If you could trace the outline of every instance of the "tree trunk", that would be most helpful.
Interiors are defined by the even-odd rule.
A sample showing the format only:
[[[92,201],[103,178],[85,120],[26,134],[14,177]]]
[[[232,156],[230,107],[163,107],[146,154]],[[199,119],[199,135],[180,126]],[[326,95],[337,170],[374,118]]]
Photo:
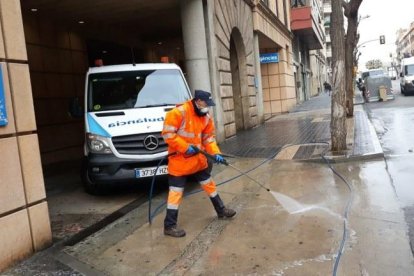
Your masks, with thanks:
[[[358,39],[357,40],[358,17],[358,10],[362,0],[352,0],[347,3],[343,3],[345,10],[345,15],[347,18],[348,23],[347,30],[345,46],[345,59],[346,81],[346,101],[347,115],[352,118],[354,111],[353,99],[354,97],[354,86],[355,88],[354,79],[354,67],[358,65],[355,63],[354,53]]]
[[[331,3],[332,8],[330,33],[332,44],[332,89],[331,112],[331,151],[339,151],[346,150],[346,137],[347,133],[346,128],[346,102],[345,79],[345,54],[344,31],[344,21],[342,4],[342,0],[332,0]]]

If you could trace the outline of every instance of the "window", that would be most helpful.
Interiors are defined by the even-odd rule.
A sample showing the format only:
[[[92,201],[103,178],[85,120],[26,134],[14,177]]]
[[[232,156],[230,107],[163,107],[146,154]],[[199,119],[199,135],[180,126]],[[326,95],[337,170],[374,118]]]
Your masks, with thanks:
[[[405,75],[411,76],[409,75],[414,75],[414,65],[407,65],[404,67],[404,71]]]
[[[261,0],[261,1],[264,5],[269,6],[269,0]]]
[[[283,10],[284,16],[284,20],[285,26],[288,26],[287,9],[286,11],[286,3],[285,1],[287,0],[282,0]]]
[[[291,7],[298,7],[305,6],[306,4],[305,2],[307,1],[303,0],[291,0]]]
[[[275,2],[275,13],[277,17],[279,17],[278,2],[277,0]]]

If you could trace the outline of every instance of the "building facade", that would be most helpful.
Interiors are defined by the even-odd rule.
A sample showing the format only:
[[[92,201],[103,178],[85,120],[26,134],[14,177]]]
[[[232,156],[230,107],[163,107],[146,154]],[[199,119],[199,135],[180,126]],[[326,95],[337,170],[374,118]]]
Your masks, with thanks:
[[[270,0],[268,1],[257,1],[253,11],[254,40],[255,42],[256,56],[259,60],[256,61],[259,75],[262,77],[258,79],[258,91],[262,90],[262,99],[265,118],[282,113],[287,112],[297,104],[296,95],[294,85],[293,61],[292,56],[292,41],[293,35],[290,29],[290,3],[286,0]],[[260,62],[260,57],[268,55],[278,55],[278,62]]]
[[[325,48],[326,54],[325,52],[326,59],[326,63],[328,68],[327,71],[329,73],[331,72],[332,52],[332,45],[330,37],[330,33],[331,17],[332,11],[331,0],[323,0],[323,16],[324,20],[325,40]]]
[[[404,58],[414,56],[414,22],[412,22],[409,27],[409,28],[405,29],[401,29],[397,30],[396,41],[397,60],[399,64],[402,58]]]
[[[36,1],[0,0],[0,22],[1,26],[0,47],[1,68],[4,91],[4,103],[0,119],[7,118],[7,123],[0,125],[0,147],[7,161],[0,164],[0,244],[2,249],[0,255],[0,271],[35,252],[51,245],[52,238],[43,170],[56,163],[82,160],[84,138],[83,119],[72,117],[68,111],[70,103],[74,101],[83,102],[86,70],[98,61],[106,65],[138,62],[174,62],[182,67],[191,89],[203,89],[211,91],[217,104],[214,110],[218,141],[222,141],[236,135],[238,131],[249,129],[262,123],[268,117],[288,111],[297,103],[294,76],[294,66],[290,11],[290,0],[195,0],[123,1],[123,6],[114,0],[75,1],[63,0],[57,2],[53,0]],[[267,54],[277,58],[268,63],[261,58]]]
[[[320,0],[291,0],[291,28],[294,34],[293,47],[293,55],[295,70],[296,94],[299,102],[309,100],[311,96],[318,94],[321,90],[321,81],[323,80],[325,59],[324,55],[322,51],[310,52],[313,50],[318,50],[323,49],[325,35],[322,27],[323,25],[321,5]]]

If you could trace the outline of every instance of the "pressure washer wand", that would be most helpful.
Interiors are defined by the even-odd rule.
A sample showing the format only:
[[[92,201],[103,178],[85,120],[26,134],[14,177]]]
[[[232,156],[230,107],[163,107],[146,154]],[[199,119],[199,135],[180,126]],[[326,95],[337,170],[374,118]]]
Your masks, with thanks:
[[[262,184],[253,178],[236,167],[235,166],[228,163],[227,162],[227,166],[229,166],[237,171],[251,180],[257,184],[262,188],[269,192],[270,192],[270,189],[266,187]]]
[[[270,189],[269,189],[259,182],[241,170],[233,165],[232,165],[225,160],[224,161],[225,162],[221,163],[232,168],[237,171],[244,176],[245,176],[257,184],[262,188],[269,192],[270,192]],[[212,155],[204,151],[199,149],[199,152],[206,156],[208,158],[213,161],[215,161],[215,157]]]

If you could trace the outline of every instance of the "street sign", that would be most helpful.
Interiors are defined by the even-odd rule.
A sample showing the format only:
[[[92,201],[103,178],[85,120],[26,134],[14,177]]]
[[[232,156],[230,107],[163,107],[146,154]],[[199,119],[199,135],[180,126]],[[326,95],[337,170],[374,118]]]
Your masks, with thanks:
[[[278,63],[279,61],[279,54],[277,53],[267,53],[265,54],[260,54],[260,63],[264,64],[269,63]]]
[[[0,126],[6,126],[8,123],[6,107],[5,97],[3,81],[3,76],[1,66],[0,69]]]

